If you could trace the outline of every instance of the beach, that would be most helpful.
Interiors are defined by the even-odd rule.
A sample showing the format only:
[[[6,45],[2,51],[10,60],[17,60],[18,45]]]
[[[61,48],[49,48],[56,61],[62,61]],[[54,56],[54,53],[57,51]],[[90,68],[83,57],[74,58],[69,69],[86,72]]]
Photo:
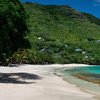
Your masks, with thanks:
[[[81,66],[86,66],[88,65],[80,64],[69,64],[61,65],[57,64],[51,65],[29,65],[25,64],[27,65],[21,65],[10,67],[5,67],[1,66],[0,69],[0,80],[1,78],[0,85],[0,100],[97,100],[93,94],[83,91],[78,87],[63,80],[63,78],[54,74],[56,69],[64,68],[69,67],[69,68]],[[99,97],[99,94],[98,95]]]

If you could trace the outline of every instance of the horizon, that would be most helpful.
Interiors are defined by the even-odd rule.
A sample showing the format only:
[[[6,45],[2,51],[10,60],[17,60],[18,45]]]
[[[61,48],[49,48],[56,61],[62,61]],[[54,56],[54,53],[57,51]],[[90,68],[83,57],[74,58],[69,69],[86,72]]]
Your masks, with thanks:
[[[73,0],[52,0],[54,1],[48,0],[19,0],[22,2],[31,2],[45,5],[66,5],[67,7],[67,5],[77,10],[78,11],[87,13],[91,14],[96,17],[99,18],[100,18],[100,12],[99,14],[100,6],[100,0],[91,0],[91,3],[90,0],[85,1],[87,0],[83,0],[79,1],[81,0],[75,0],[78,2],[76,2]]]

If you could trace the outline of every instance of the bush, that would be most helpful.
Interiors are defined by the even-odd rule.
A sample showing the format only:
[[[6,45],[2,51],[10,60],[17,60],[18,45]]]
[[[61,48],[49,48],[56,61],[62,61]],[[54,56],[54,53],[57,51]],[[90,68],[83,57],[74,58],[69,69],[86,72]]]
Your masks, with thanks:
[[[27,32],[26,18],[26,14],[22,4],[18,1],[20,0],[0,0],[0,64],[1,64],[5,63],[6,59],[7,59],[16,51],[18,50],[16,49],[23,48],[24,46],[25,40],[26,30]],[[16,55],[17,57],[19,56],[17,55]]]

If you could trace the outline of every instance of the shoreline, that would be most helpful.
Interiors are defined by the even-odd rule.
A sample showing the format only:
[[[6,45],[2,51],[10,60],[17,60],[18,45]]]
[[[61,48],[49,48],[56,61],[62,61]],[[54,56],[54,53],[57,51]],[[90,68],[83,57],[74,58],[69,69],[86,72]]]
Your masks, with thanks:
[[[91,66],[89,67],[93,66],[94,66],[94,65],[93,65],[79,64],[78,65],[78,66],[77,65],[77,64],[73,64],[75,65],[71,64],[74,66],[70,66],[70,65],[67,67],[63,67],[59,69],[56,69],[54,74],[62,78],[62,79],[70,84],[74,85],[80,89],[81,91],[89,93],[94,95],[94,98],[98,99],[99,100],[100,100],[100,93],[96,92],[96,91],[84,88],[70,81],[65,79],[64,77],[65,76],[61,74],[62,72],[60,71],[63,71],[67,69],[71,69],[72,67],[72,69],[76,67],[83,67]],[[84,81],[88,82],[87,83],[99,85],[100,84],[92,83],[94,82],[90,83],[90,82],[83,79],[79,78],[80,80]],[[99,65],[95,65],[95,66],[97,66]],[[75,79],[77,79],[76,77]]]
[[[33,100],[33,99],[36,100],[69,100],[86,100],[84,99],[91,100],[96,100],[98,99],[93,97],[96,95],[89,93],[88,93],[84,91],[80,90],[80,88],[75,85],[69,83],[63,80],[63,78],[56,75],[54,75],[55,70],[57,69],[70,67],[70,68],[74,67],[83,66],[87,66],[89,65],[81,64],[62,64],[64,65],[58,64],[55,64],[51,65],[21,65],[17,67],[0,67],[0,73],[28,73],[37,75],[38,76],[42,78],[35,80],[24,80],[26,81],[33,82],[33,84],[18,84],[4,83],[0,83],[0,89],[2,92],[0,94],[1,100]],[[16,77],[14,76],[13,76],[14,78]],[[10,89],[10,93],[9,91]],[[21,91],[23,92],[20,92]]]

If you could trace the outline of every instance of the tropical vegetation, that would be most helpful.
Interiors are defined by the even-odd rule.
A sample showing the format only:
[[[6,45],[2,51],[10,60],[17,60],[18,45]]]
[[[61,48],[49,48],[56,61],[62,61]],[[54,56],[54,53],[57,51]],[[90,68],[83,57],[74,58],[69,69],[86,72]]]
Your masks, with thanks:
[[[0,0],[0,38],[1,36],[0,43],[0,64],[7,65],[5,64],[14,63],[21,63],[42,64],[63,63],[61,64],[70,63],[77,63],[96,64],[100,64],[100,19],[90,14],[76,11],[76,10],[68,6],[64,5],[60,6],[61,5],[43,5],[35,3],[25,2],[27,3],[22,4],[17,0]]]

